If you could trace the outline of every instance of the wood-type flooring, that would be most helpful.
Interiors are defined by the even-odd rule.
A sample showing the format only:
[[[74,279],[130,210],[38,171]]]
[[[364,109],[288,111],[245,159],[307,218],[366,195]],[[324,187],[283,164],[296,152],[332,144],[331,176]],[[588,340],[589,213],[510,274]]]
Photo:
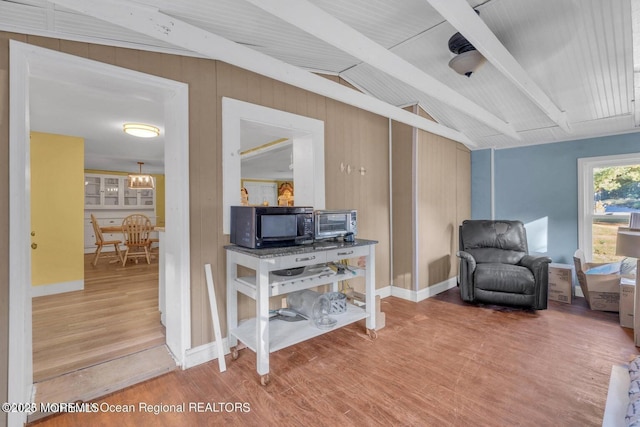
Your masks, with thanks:
[[[185,370],[177,370],[94,401],[99,411],[88,413],[64,413],[34,423],[40,426],[312,426],[601,426],[611,368],[615,364],[624,364],[638,352],[633,342],[632,331],[619,326],[618,314],[592,311],[587,308],[584,299],[578,297],[572,305],[550,302],[548,311],[533,311],[493,306],[474,306],[461,302],[458,289],[454,288],[439,295],[417,303],[391,297],[382,300],[381,307],[386,314],[386,327],[379,330],[377,340],[371,340],[360,326],[354,324],[270,354],[271,383],[261,387],[256,371],[255,353],[245,348],[236,361],[226,355],[227,371],[220,374],[216,360]]]
[[[38,382],[157,346],[165,343],[164,328],[160,322],[160,313],[158,307],[158,260],[154,258],[151,264],[130,262],[124,267],[119,263],[110,263],[108,258],[100,258],[95,268],[91,263],[93,255],[88,253],[85,257],[85,281],[84,290],[33,298],[32,303],[33,337],[33,360],[34,382]]]

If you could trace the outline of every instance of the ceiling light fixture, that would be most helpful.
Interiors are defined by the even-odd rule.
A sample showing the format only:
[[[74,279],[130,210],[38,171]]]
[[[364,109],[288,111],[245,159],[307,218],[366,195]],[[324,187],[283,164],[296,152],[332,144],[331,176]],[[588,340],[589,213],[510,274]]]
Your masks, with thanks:
[[[154,126],[145,124],[137,123],[125,123],[123,126],[123,130],[124,132],[133,136],[144,138],[150,138],[159,136],[160,132],[159,128]]]
[[[448,65],[451,68],[459,74],[469,77],[486,62],[486,58],[459,32],[457,32],[448,40],[448,48],[456,56],[451,59]],[[479,10],[474,11],[479,15]]]
[[[475,48],[462,34],[458,32],[451,37],[448,42],[449,50],[457,56],[454,56],[447,65],[459,74],[470,77],[472,73],[477,71],[478,68],[486,62],[486,58],[479,52]]]
[[[142,173],[142,168],[143,162],[138,162],[139,168],[139,174],[128,174],[128,189],[154,189],[155,185],[153,177],[150,175]]]

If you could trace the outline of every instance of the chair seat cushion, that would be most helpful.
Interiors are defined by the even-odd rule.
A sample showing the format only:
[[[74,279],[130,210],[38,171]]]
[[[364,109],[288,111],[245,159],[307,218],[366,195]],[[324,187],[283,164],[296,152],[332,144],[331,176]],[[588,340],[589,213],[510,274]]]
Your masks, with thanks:
[[[531,271],[524,267],[510,264],[488,263],[482,263],[477,265],[475,273],[475,286],[480,289],[497,292],[516,293],[530,295],[535,293],[535,279]]]

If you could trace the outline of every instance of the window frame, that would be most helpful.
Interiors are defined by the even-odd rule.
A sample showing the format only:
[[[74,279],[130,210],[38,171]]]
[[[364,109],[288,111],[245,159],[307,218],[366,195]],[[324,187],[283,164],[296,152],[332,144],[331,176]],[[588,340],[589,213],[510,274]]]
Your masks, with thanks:
[[[587,260],[593,259],[593,252],[592,229],[593,219],[599,216],[593,213],[591,204],[594,198],[593,183],[593,172],[595,168],[631,165],[636,164],[640,165],[640,153],[631,153],[627,154],[578,158],[578,248],[582,250]]]

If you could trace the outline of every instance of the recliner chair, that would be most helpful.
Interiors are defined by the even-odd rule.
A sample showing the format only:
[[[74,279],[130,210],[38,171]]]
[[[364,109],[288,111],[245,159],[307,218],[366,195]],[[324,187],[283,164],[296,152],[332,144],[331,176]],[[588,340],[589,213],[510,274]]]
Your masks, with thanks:
[[[463,301],[527,307],[537,310],[547,309],[548,275],[548,265],[552,260],[547,257],[536,257],[528,254],[526,231],[521,221],[498,220],[464,220],[459,229],[460,250],[456,253],[460,260],[458,283]]]

